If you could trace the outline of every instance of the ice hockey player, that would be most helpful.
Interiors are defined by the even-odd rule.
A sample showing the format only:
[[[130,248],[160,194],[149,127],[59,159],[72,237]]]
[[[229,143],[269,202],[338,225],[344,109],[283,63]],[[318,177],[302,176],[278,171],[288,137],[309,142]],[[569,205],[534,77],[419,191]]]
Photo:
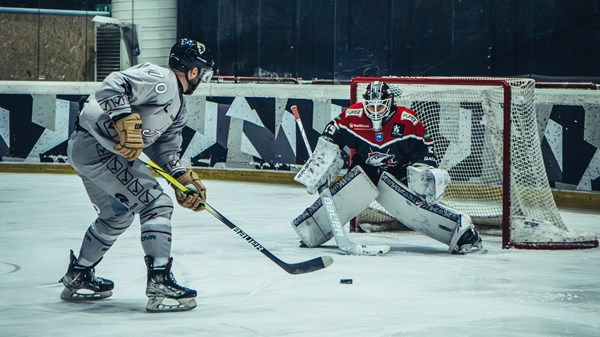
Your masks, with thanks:
[[[110,280],[95,276],[95,268],[120,235],[130,226],[138,213],[141,226],[141,242],[147,267],[147,281],[146,294],[149,299],[146,309],[151,312],[192,310],[196,305],[196,291],[177,284],[172,272],[173,262],[171,255],[171,221],[173,202],[144,164],[136,159],[142,152],[194,193],[185,194],[176,189],[175,194],[179,205],[197,211],[203,210],[207,190],[196,173],[182,166],[179,155],[182,144],[182,131],[188,116],[183,96],[192,94],[200,82],[209,82],[213,74],[214,62],[212,55],[204,44],[185,38],[177,41],[171,49],[167,69],[147,62],[122,71],[111,73],[100,85],[98,90],[83,105],[74,132],[69,139],[67,152],[69,161],[81,179],[98,217],[92,222],[84,236],[77,258],[71,249],[69,268],[60,281],[65,287],[60,297],[69,301],[103,299],[111,296],[114,285]]]
[[[341,150],[347,147],[354,150],[348,172],[332,186],[331,190],[341,223],[346,223],[367,207],[374,200],[378,201],[382,206],[403,224],[449,246],[448,253],[465,253],[482,249],[481,239],[468,215],[437,202],[449,181],[448,172],[438,168],[432,140],[414,111],[402,106],[396,106],[389,85],[381,80],[369,83],[363,96],[364,101],[352,104],[326,126],[312,155],[295,177],[297,181],[305,185],[309,193],[313,194],[324,185],[334,181],[343,166]],[[326,242],[334,236],[327,214],[319,199],[291,222],[305,246],[316,247]]]

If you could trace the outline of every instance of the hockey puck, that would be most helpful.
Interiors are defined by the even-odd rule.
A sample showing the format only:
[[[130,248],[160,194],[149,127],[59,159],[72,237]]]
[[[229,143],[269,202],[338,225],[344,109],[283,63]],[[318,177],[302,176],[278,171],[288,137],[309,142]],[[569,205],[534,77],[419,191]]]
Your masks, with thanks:
[[[340,284],[352,284],[353,282],[353,280],[351,279],[340,279]]]

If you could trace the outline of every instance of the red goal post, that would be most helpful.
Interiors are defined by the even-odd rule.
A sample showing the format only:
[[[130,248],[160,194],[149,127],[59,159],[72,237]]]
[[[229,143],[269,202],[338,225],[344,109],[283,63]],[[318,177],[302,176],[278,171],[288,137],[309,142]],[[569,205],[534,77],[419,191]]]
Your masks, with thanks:
[[[433,139],[441,168],[449,171],[452,181],[440,202],[470,215],[476,224],[501,231],[503,248],[540,249],[572,249],[598,247],[598,241],[595,236],[569,231],[561,218],[551,192],[543,161],[534,102],[535,80],[522,78],[412,77],[354,77],[351,82],[350,103],[362,100],[362,95],[368,83],[376,80],[387,82],[395,96],[395,103],[412,109],[422,121]],[[377,217],[389,217],[389,213],[375,202],[356,219],[363,223],[377,223]]]

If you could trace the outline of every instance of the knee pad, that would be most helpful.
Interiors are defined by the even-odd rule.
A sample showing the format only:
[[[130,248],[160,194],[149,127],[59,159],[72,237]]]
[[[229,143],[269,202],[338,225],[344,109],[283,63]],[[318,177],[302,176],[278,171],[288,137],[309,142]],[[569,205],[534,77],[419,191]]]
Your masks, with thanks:
[[[331,187],[331,191],[333,196],[333,202],[338,211],[341,223],[345,224],[368,206],[373,199],[378,195],[377,189],[361,168],[357,166],[350,171]],[[316,247],[326,242],[333,237],[332,228],[326,211],[322,203],[322,199],[318,198],[309,208],[292,221],[292,226],[304,244],[308,247]]]

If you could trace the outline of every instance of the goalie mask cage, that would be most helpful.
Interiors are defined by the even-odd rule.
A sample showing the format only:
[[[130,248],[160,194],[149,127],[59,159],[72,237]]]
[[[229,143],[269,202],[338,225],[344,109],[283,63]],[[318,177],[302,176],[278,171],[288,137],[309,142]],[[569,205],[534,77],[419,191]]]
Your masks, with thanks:
[[[424,124],[433,141],[440,168],[447,170],[452,178],[440,202],[470,215],[476,226],[501,230],[503,248],[542,249],[569,249],[598,247],[598,242],[596,238],[570,232],[565,225],[555,204],[544,166],[534,105],[535,80],[530,79],[431,77],[355,77],[351,83],[351,103],[363,100],[362,96],[369,82],[376,80],[387,82],[394,96],[395,104],[413,109]],[[374,201],[369,207],[353,220],[359,223],[386,223],[391,215]]]

